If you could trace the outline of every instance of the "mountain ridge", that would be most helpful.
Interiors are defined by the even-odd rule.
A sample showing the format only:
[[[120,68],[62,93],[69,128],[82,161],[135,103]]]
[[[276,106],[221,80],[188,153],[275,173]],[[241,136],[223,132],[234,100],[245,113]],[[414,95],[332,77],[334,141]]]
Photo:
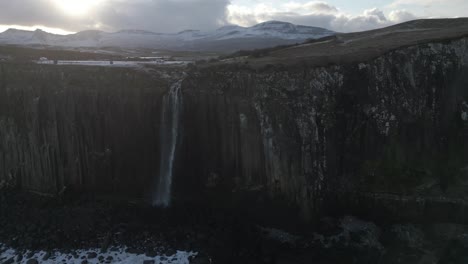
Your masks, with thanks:
[[[334,32],[324,28],[303,26],[279,21],[268,21],[249,27],[243,27],[235,25],[227,25],[212,31],[186,30],[176,33],[158,33],[150,31],[135,29],[125,29],[110,33],[98,30],[88,30],[66,35],[56,35],[42,30],[28,31],[11,28],[0,34],[0,44],[21,45],[39,45],[78,48],[82,47],[91,48],[96,48],[113,46],[123,48],[148,48],[182,50],[199,50],[212,49],[229,52],[239,49],[260,48],[283,44],[302,42],[309,39],[316,39],[336,34]],[[233,43],[225,43],[229,41]]]
[[[325,28],[313,26],[309,26],[297,24],[293,24],[293,23],[276,20],[270,20],[263,22],[259,23],[252,26],[246,27],[234,24],[228,24],[215,29],[210,31],[205,31],[197,29],[187,29],[176,32],[164,33],[148,30],[132,28],[124,28],[119,30],[113,31],[107,31],[95,29],[90,29],[79,31],[74,33],[66,34],[57,34],[49,32],[40,28],[34,30],[30,30],[18,29],[13,27],[9,28],[4,31],[0,33],[1,34],[5,33],[9,31],[33,32],[38,31],[42,31],[50,34],[62,36],[66,36],[78,34],[82,32],[92,31],[105,33],[112,34],[114,33],[129,32],[148,33],[162,35],[171,35],[178,34],[184,32],[205,32],[218,31],[225,28],[240,28],[244,29],[253,28],[257,28],[262,26],[275,24],[286,25],[291,25],[297,27],[313,28],[322,29],[333,32],[333,31]]]

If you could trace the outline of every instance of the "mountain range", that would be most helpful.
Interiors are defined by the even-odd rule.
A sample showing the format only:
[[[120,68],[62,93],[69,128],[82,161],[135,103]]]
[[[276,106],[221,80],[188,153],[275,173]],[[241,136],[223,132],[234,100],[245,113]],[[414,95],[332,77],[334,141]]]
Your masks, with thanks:
[[[334,32],[323,28],[298,25],[279,21],[269,21],[250,27],[243,27],[235,25],[225,26],[213,31],[186,30],[178,33],[157,33],[141,30],[123,30],[112,33],[94,30],[84,31],[68,35],[56,35],[41,30],[29,31],[14,29],[10,29],[0,34],[0,44],[21,45],[27,46],[36,45],[75,48],[101,48],[108,47],[131,48],[142,48],[191,51],[207,51],[230,52],[237,50],[263,48],[287,44],[300,43],[306,40],[320,38],[336,34]]]

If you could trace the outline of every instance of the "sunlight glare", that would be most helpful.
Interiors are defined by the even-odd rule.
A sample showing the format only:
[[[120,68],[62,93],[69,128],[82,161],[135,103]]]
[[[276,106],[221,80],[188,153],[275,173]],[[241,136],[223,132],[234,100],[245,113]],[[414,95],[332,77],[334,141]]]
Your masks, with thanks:
[[[97,5],[99,1],[95,0],[55,0],[57,5],[61,9],[66,13],[70,15],[76,16],[80,16],[84,15],[88,13]]]

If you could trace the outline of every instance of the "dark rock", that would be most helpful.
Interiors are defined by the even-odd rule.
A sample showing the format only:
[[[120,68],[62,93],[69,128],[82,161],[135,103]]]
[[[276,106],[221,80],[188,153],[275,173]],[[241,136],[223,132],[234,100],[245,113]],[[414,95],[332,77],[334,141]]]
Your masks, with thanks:
[[[49,259],[51,255],[51,254],[48,250],[44,255],[44,257],[42,257],[42,260],[45,261],[49,260]]]
[[[427,178],[433,178],[449,189],[455,179],[434,169],[418,170],[418,166],[441,166],[467,160],[466,133],[467,124],[455,104],[463,104],[468,96],[466,66],[461,66],[460,58],[467,58],[459,50],[466,50],[466,41],[454,40],[431,46],[419,45],[391,52],[362,65],[339,65],[317,69],[306,67],[269,71],[202,71],[188,77],[184,83],[184,108],[181,120],[186,126],[180,148],[186,150],[178,158],[178,198],[185,202],[184,196],[224,205],[238,199],[255,213],[262,214],[268,193],[276,198],[266,219],[279,222],[296,220],[296,215],[313,216],[322,207],[332,215],[342,214],[341,205],[348,211],[364,214],[372,219],[389,215],[399,218],[431,220],[433,215],[440,221],[466,221],[468,212],[461,202],[445,200],[445,194],[431,187],[429,191],[441,199],[426,204],[426,198],[406,198],[399,194],[414,194]],[[159,104],[167,84],[154,85],[153,77],[123,70],[73,69],[51,69],[35,66],[0,66],[0,156],[5,159],[0,165],[0,172],[15,172],[23,188],[55,193],[58,183],[83,183],[85,186],[68,186],[59,203],[67,206],[52,206],[48,209],[33,205],[29,210],[0,210],[1,237],[7,242],[20,248],[36,240],[48,247],[72,248],[77,245],[107,248],[111,239],[107,231],[121,229],[119,240],[139,249],[130,249],[129,253],[153,255],[147,248],[156,248],[148,238],[157,232],[173,248],[190,247],[189,240],[200,236],[204,244],[195,246],[233,258],[230,263],[244,263],[235,258],[255,256],[257,261],[274,262],[277,244],[264,246],[258,235],[243,229],[241,221],[224,212],[219,216],[205,216],[216,212],[201,212],[186,205],[179,213],[177,209],[159,210],[132,209],[128,212],[100,207],[94,212],[83,207],[73,194],[88,190],[94,194],[112,192],[121,197],[140,195],[157,173],[160,145],[154,118],[160,116]],[[363,231],[350,233],[335,245],[354,259],[367,254],[362,263],[370,263],[380,253],[372,246],[380,237]],[[465,261],[466,242],[454,240],[441,258],[447,263]],[[336,220],[319,223],[324,235],[329,236],[342,232]],[[389,192],[396,195],[363,194],[348,200],[345,194],[361,190]],[[42,224],[35,224],[33,236],[19,235],[29,231],[26,222],[35,219],[50,218]],[[180,226],[191,225],[190,221],[197,221],[201,228],[193,234]],[[425,237],[415,240],[406,239],[405,245],[417,248]],[[291,210],[289,215],[277,209],[282,202]],[[87,255],[91,259],[98,257],[95,252]],[[170,259],[176,251],[166,251]],[[115,77],[118,85],[109,85]],[[431,153],[440,153],[444,161]],[[15,203],[18,208],[25,209],[25,205]],[[66,208],[71,202],[76,203],[73,208]],[[332,206],[321,206],[324,201]],[[116,228],[122,222],[126,226]]]
[[[83,260],[82,259],[81,264],[88,264],[88,261],[87,260]]]
[[[446,248],[438,264],[463,264],[468,263],[468,234],[463,234],[465,235],[461,235],[457,238],[451,241]]]
[[[105,236],[103,243],[101,247],[101,251],[102,253],[106,252],[109,246],[111,241],[112,235],[113,234],[109,233]]]
[[[97,257],[98,256],[97,253],[93,252],[89,252],[87,256],[88,259],[93,259]]]
[[[145,260],[144,259],[143,264],[155,264],[155,260]]]
[[[15,263],[14,257],[13,257],[9,259],[2,263],[5,264],[11,264]]]
[[[400,194],[418,194],[420,186],[427,186],[426,178],[430,178],[444,189],[456,186],[456,171],[467,165],[460,162],[467,160],[466,136],[467,116],[465,107],[467,77],[465,63],[466,38],[451,41],[397,48],[368,61],[316,68],[305,65],[261,70],[229,68],[199,69],[183,81],[184,105],[180,121],[185,124],[181,149],[186,150],[178,159],[175,169],[181,175],[196,175],[176,178],[182,183],[177,193],[206,202],[225,203],[235,192],[252,208],[260,199],[248,199],[240,191],[270,194],[300,208],[303,216],[311,218],[318,208],[332,210],[352,201],[345,194],[363,190],[396,193],[391,206],[377,210],[376,197],[369,197],[368,203],[359,201],[348,207],[350,211],[372,214],[383,217],[391,210],[397,218],[424,219],[427,215],[439,218],[440,222],[468,218],[460,203],[448,208],[448,202],[437,201],[428,207],[426,203],[405,203],[406,199],[398,199]],[[86,67],[76,69],[43,67],[39,65],[2,65],[0,88],[0,134],[4,140],[0,142],[0,156],[9,158],[1,163],[2,177],[14,173],[22,188],[47,193],[61,193],[62,201],[83,189],[98,193],[108,193],[110,185],[120,197],[137,197],[157,172],[158,166],[153,164],[161,149],[158,131],[154,124],[154,116],[160,116],[162,98],[172,80],[159,79],[150,74],[122,69],[97,70]],[[51,243],[58,246],[71,231],[63,228],[50,235]],[[83,186],[70,186],[62,193],[62,183],[83,183]],[[10,243],[23,246],[31,242],[31,237]],[[23,233],[28,229],[20,225],[12,232]],[[41,230],[37,224],[28,226],[37,233]],[[183,240],[184,232],[174,234],[178,241]],[[106,249],[110,240],[106,238],[101,248]],[[445,196],[443,192],[429,188],[431,192]],[[217,199],[204,199],[200,193]],[[71,106],[82,106],[79,113]],[[454,168],[443,170],[448,163]],[[425,210],[420,204],[435,210]],[[458,194],[467,191],[461,187]],[[322,200],[331,206],[321,205]],[[131,138],[126,131],[133,131]]]
[[[118,252],[119,250],[119,248],[115,247],[113,247],[109,250],[112,252]]]
[[[30,259],[25,263],[28,264],[39,264],[39,262],[35,259]]]
[[[144,254],[146,253],[142,250],[140,249],[131,248],[127,249],[127,252],[131,254],[142,255],[140,254]]]
[[[208,256],[199,254],[198,255],[194,257],[194,258],[190,260],[190,264],[212,264],[211,260]]]
[[[157,252],[153,251],[147,251],[146,254],[146,256],[153,258],[157,256],[158,255]]]
[[[329,217],[321,218],[317,229],[317,231],[326,236],[337,235],[342,232],[343,232],[343,230],[338,220],[334,218]]]
[[[176,254],[177,253],[176,250],[172,249],[168,249],[167,251],[166,249],[165,255],[169,257],[170,257]]]

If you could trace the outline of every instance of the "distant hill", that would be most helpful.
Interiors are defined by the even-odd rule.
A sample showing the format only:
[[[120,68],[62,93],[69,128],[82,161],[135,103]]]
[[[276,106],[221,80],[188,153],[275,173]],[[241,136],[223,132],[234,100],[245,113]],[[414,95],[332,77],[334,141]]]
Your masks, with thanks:
[[[424,19],[411,21],[384,28],[368,31],[349,33],[338,33],[329,37],[316,40],[311,40],[299,45],[257,52],[260,56],[251,56],[248,58],[250,65],[256,65],[260,66],[270,64],[293,64],[299,62],[306,62],[312,65],[321,65],[354,63],[372,59],[392,50],[407,46],[442,41],[464,37],[468,37],[468,18],[458,18],[454,19]]]
[[[270,21],[250,27],[243,27],[232,25],[222,27],[214,31],[206,32],[195,30],[186,30],[178,33],[170,34],[157,33],[140,30],[122,30],[114,33],[92,30],[69,35],[55,35],[41,30],[29,31],[10,29],[0,34],[0,44],[29,45],[39,45],[59,47],[88,48],[116,47],[121,48],[146,48],[185,51],[209,51],[230,52],[245,49],[255,49],[302,42],[309,39],[316,39],[336,34],[335,32],[322,28],[297,25],[278,21]]]

